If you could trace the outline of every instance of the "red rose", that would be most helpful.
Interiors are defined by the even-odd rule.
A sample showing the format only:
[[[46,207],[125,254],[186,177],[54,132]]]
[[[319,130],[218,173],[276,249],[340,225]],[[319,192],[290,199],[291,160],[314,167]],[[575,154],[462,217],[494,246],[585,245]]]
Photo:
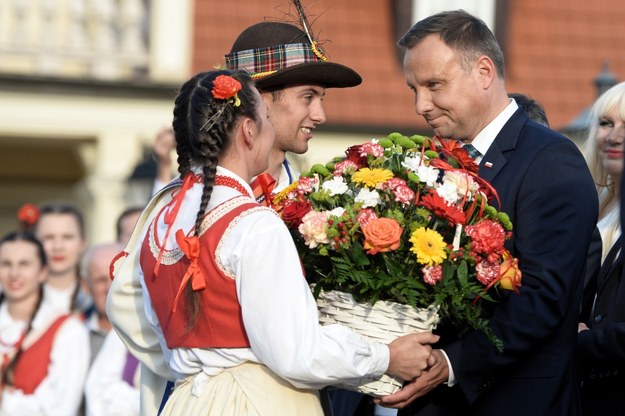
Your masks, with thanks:
[[[348,160],[354,163],[358,166],[358,169],[362,167],[367,165],[367,158],[366,153],[363,157],[362,145],[361,144],[357,145],[354,145],[348,148],[345,152]]]
[[[297,229],[302,222],[302,218],[312,209],[310,201],[303,201],[297,200],[286,204],[281,212],[281,216],[283,220],[288,227]]]
[[[212,94],[214,98],[219,99],[229,99],[236,96],[236,95],[242,88],[241,83],[237,80],[230,76],[226,75],[218,75],[213,82]]]
[[[34,225],[38,221],[40,214],[38,207],[34,204],[26,203],[19,210],[17,216],[19,221],[28,225]]]

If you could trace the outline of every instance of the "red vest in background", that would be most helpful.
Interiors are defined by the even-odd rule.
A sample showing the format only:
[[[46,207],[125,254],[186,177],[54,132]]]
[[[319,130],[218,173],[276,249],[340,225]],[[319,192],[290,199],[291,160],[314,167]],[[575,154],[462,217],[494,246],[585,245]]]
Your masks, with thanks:
[[[203,221],[203,229],[199,238],[199,254],[195,266],[187,256],[177,259],[180,254],[177,250],[165,251],[156,277],[154,273],[162,235],[155,236],[154,225],[163,212],[159,214],[151,225],[142,245],[140,261],[151,300],[169,348],[242,348],[250,346],[243,323],[241,309],[237,297],[235,279],[224,274],[218,265],[216,259],[216,249],[229,225],[239,217],[259,209],[266,210],[257,203],[243,197],[236,197],[216,207],[207,214]],[[174,312],[174,302],[182,281],[191,266],[200,268],[206,288],[197,291],[200,302],[194,328],[189,328],[189,306],[184,292],[178,301]]]
[[[38,340],[28,348],[22,351],[14,367],[13,382],[14,387],[21,390],[26,394],[32,394],[47,375],[51,360],[51,354],[56,334],[61,326],[70,315],[65,315],[58,318]]]

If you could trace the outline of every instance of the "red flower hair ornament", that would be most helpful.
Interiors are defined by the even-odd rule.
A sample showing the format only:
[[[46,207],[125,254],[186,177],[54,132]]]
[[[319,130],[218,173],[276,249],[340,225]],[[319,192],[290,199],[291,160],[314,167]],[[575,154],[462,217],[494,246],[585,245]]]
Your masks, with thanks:
[[[230,75],[218,75],[213,81],[213,87],[211,91],[212,95],[215,100],[222,100],[224,101],[220,109],[203,124],[200,129],[208,132],[222,115],[227,105],[232,105],[237,108],[241,103],[241,102],[237,94],[242,88],[241,83]]]
[[[26,203],[18,210],[17,217],[19,222],[23,224],[26,229],[30,229],[38,220],[40,216],[40,212],[39,208],[35,205],[30,203]]]

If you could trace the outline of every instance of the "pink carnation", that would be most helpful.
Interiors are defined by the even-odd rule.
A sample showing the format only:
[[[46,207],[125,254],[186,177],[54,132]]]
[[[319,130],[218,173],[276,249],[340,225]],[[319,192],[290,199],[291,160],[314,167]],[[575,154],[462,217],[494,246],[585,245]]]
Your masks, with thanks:
[[[346,159],[346,160],[336,163],[334,167],[334,175],[339,176],[344,175],[347,170],[351,169],[352,173],[357,170],[358,170],[359,166],[354,162],[352,160]]]
[[[361,156],[364,156],[371,155],[377,158],[383,156],[384,152],[384,148],[378,144],[376,144],[371,142],[367,142],[362,144],[360,148]]]
[[[366,209],[361,209],[358,213],[356,217],[356,221],[357,221],[361,228],[365,228],[370,221],[378,218],[378,217],[374,210],[370,208],[364,208]]]
[[[400,178],[394,177],[384,182],[384,186],[392,190],[398,187],[402,186],[406,186],[406,181]]]
[[[477,278],[482,284],[486,286],[490,284],[494,280],[498,278],[500,273],[500,265],[496,262],[491,262],[487,260],[482,260],[476,264],[476,268]]]
[[[322,244],[328,244],[330,241],[327,235],[328,226],[329,228],[328,220],[330,216],[329,212],[324,212],[310,211],[301,219],[302,223],[299,225],[298,230],[304,239],[306,245],[310,248],[314,248]]]
[[[443,271],[441,265],[433,266],[426,266],[422,267],[423,279],[429,285],[433,286],[442,279],[442,275]]]
[[[300,194],[306,194],[310,193],[314,191],[314,188],[317,183],[317,179],[313,177],[314,178],[304,177],[306,176],[301,176],[298,181],[297,189]]]
[[[404,185],[405,186],[398,186],[398,187],[394,189],[395,199],[395,201],[401,202],[403,204],[408,204],[413,202],[415,198],[415,193],[408,187]]]

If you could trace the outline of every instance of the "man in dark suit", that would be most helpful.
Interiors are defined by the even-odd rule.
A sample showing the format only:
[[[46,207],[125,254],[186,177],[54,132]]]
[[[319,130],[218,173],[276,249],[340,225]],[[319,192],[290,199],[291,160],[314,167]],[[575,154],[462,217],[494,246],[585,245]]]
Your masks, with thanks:
[[[416,112],[423,117],[438,135],[471,144],[479,152],[480,176],[492,183],[502,204],[498,208],[509,214],[514,226],[514,235],[506,244],[512,255],[518,257],[523,276],[519,293],[493,293],[500,302],[486,304],[486,313],[495,334],[503,341],[504,350],[501,354],[482,332],[474,331],[462,337],[444,335],[433,354],[438,361],[424,375],[406,384],[403,390],[378,401],[383,405],[403,408],[401,415],[517,415],[572,416],[580,414],[574,365],[577,319],[586,255],[597,217],[598,204],[594,185],[584,160],[574,143],[553,131],[530,120],[505,91],[503,55],[492,33],[482,21],[462,11],[438,13],[415,24],[398,43],[406,49],[404,68],[407,84],[414,91]]]

